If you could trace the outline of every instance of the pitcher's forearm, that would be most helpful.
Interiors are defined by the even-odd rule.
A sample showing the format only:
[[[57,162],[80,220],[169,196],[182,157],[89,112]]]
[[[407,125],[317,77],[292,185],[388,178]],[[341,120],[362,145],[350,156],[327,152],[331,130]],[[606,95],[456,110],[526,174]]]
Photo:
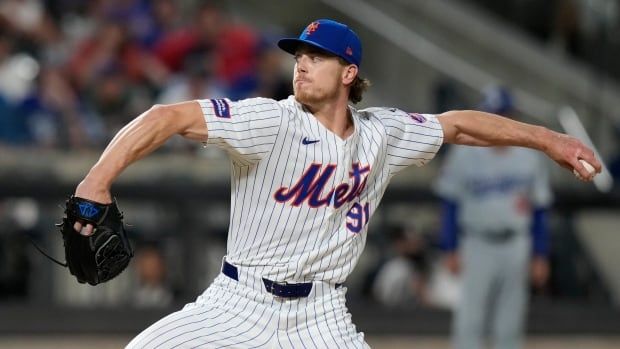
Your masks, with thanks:
[[[113,182],[126,167],[154,151],[174,135],[178,134],[188,139],[203,142],[207,140],[208,132],[201,107],[197,101],[189,101],[170,105],[156,105],[132,121],[120,130],[107,147],[97,162],[88,173],[78,190],[107,192]]]
[[[86,180],[95,181],[108,188],[124,169],[134,162],[144,157],[158,148],[175,134],[181,132],[180,128],[181,124],[175,121],[174,112],[161,106],[157,106],[150,109],[138,117],[122,128],[108,145],[97,162],[88,173]]]
[[[545,151],[550,138],[557,137],[556,133],[541,126],[532,125],[520,122],[496,115],[483,112],[467,110],[461,111],[452,111],[441,114],[440,118],[446,134],[446,142],[466,145],[489,146],[520,146]]]
[[[451,111],[437,115],[444,132],[444,143],[480,146],[517,146],[526,147],[542,151],[561,166],[570,170],[575,170],[584,178],[592,179],[594,174],[589,171],[578,161],[582,159],[594,167],[596,173],[600,173],[602,167],[594,152],[576,138],[550,130],[545,127],[523,123],[493,114],[478,111],[464,110],[462,111]]]

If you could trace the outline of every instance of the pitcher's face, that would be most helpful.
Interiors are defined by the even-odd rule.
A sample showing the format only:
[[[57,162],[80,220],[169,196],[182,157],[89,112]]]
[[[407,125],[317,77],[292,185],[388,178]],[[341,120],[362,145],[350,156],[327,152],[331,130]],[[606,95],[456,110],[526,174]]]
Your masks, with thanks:
[[[312,105],[335,97],[344,87],[342,83],[342,76],[345,68],[337,57],[309,47],[302,47],[296,51],[295,58],[296,62],[294,72],[293,84],[294,94],[297,101],[303,104]]]

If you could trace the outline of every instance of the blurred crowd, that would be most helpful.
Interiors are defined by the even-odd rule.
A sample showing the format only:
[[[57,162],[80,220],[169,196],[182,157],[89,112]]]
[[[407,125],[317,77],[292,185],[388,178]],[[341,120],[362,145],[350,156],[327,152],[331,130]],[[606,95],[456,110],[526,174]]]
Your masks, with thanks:
[[[2,0],[0,4],[0,125],[0,145],[54,148],[71,150],[104,146],[120,127],[156,103],[172,103],[190,99],[226,96],[234,100],[257,95],[279,99],[289,96],[290,82],[281,75],[281,56],[269,35],[260,33],[250,26],[233,20],[210,2],[198,2],[163,0]]]
[[[490,0],[467,0],[480,5],[498,15],[504,20],[519,27],[533,37],[592,65],[598,68],[604,73],[613,74],[616,78],[620,77],[620,70],[615,62],[620,54],[620,41],[616,35],[620,29],[620,3],[616,0],[559,0],[539,1],[517,0],[494,1]]]

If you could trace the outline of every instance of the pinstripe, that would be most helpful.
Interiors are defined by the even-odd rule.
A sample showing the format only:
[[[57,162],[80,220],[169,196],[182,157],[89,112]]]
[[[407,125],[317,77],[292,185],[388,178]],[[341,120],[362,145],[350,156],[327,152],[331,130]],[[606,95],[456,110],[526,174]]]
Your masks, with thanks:
[[[322,140],[321,148],[325,142],[325,138],[320,134],[318,125],[312,115],[306,112],[303,112],[298,119],[299,123],[305,134],[310,134],[315,138]],[[296,254],[291,254],[289,259],[290,263],[286,270],[285,275],[291,273],[291,268],[293,271],[296,279],[301,277],[305,282],[307,279],[300,275],[299,263],[305,260]],[[311,221],[307,217],[311,213],[311,209],[305,208],[305,219],[302,220],[303,224],[301,229],[302,233],[306,228],[306,224]],[[300,235],[300,237],[296,239],[295,251],[297,251],[297,247],[302,237],[305,241],[304,246],[306,246],[311,236],[312,235],[307,234],[305,235]],[[317,159],[317,151],[318,147],[312,145],[311,149],[312,153],[311,159]],[[292,231],[297,231],[297,225],[302,213],[297,214],[297,218],[293,226]],[[319,214],[320,210],[313,210],[314,214],[312,218],[312,222],[314,222]],[[322,151],[319,151],[320,159],[319,163],[325,163],[323,158]],[[308,163],[309,152],[305,152],[306,156],[302,163]],[[297,259],[297,263],[294,264],[293,258]],[[324,217],[326,211],[321,209]],[[296,164],[299,163],[296,159]]]
[[[253,181],[253,185],[249,188],[250,192],[251,190],[248,202],[249,206],[250,214],[242,216],[241,226],[243,234],[240,235],[245,236],[245,240],[242,245],[237,249],[242,252],[251,234],[254,230],[254,227],[249,224],[249,220],[254,217],[259,207],[260,206],[254,203],[254,197],[257,191],[256,188],[256,183],[260,176],[253,175],[249,176]],[[247,254],[245,258],[249,257],[250,249],[247,249]],[[256,172],[257,169],[253,168],[251,172]],[[254,209],[254,214],[252,214],[252,209]],[[263,175],[263,184],[265,178]],[[257,194],[257,198],[261,197]]]
[[[230,344],[225,346],[238,346],[245,343],[250,343],[261,336],[269,326],[267,326],[277,314],[273,311],[267,320],[266,318],[266,325],[262,326],[262,330],[254,336],[243,341],[234,341]],[[240,330],[236,332],[245,333],[255,328],[259,325],[259,321],[265,321],[265,318],[262,317],[267,309],[268,308],[264,308],[260,315],[261,316],[256,317],[256,322],[249,324],[247,331]],[[217,341],[221,343],[229,339],[238,338],[238,333],[233,334],[235,335],[229,335],[228,337],[218,338]],[[230,327],[227,329],[221,330],[220,333],[229,334],[231,329],[235,328],[239,328],[236,326],[234,327]],[[213,341],[202,343],[203,344],[209,344],[215,342]]]
[[[370,108],[366,110],[370,110],[379,111],[374,113],[379,116],[380,120],[385,124],[385,122],[394,122],[398,124],[402,124],[404,119],[409,119],[408,115],[402,111],[397,112],[398,116],[394,114],[379,110],[382,108]],[[437,127],[431,127],[426,124],[417,124],[420,128],[436,130],[441,130],[441,126]],[[429,122],[437,126],[437,124],[432,120]]]
[[[266,178],[265,176],[258,176],[253,173],[250,178],[252,178],[253,182],[249,189],[251,191],[248,200],[248,210],[246,210],[246,214],[243,218],[243,228],[245,239],[239,247],[238,251],[241,253],[245,250],[245,257],[239,258],[242,260],[246,260],[250,258],[250,254],[254,252],[252,249],[253,244],[256,238],[262,234],[253,234],[254,231],[259,232],[261,231],[260,226],[261,228],[260,219],[261,215],[258,214],[258,210],[262,209],[264,214],[265,207],[258,204],[257,200],[260,200],[260,193],[264,185]],[[259,222],[255,223],[255,218],[259,218]],[[259,169],[255,169],[251,172],[257,172]]]
[[[320,157],[319,163],[325,163],[322,150],[328,142],[325,142],[326,138],[321,135],[319,125],[311,114],[306,112],[301,115],[301,125],[306,134],[310,134],[314,137],[322,141],[320,144],[320,148],[316,146],[311,146],[312,155],[310,159],[317,159]],[[314,210],[306,209],[306,213],[305,217],[302,221],[302,226],[300,230],[304,233],[307,229],[307,225],[310,224],[310,227],[316,227],[316,219],[321,215],[321,222],[319,225],[319,232],[327,210]],[[288,258],[291,262],[287,268],[287,273],[291,273],[290,269],[292,269],[296,279],[300,278],[304,281],[308,280],[308,278],[301,275],[302,265],[309,257],[301,255],[295,254]],[[307,244],[316,232],[309,228],[309,233],[300,236],[300,238],[296,239],[295,251],[298,251],[299,243],[302,237],[304,240],[304,246],[302,251],[307,251]],[[298,219],[295,222],[293,230],[297,230]],[[313,211],[312,219],[308,219],[309,214]],[[306,152],[306,157],[308,156],[310,152]],[[308,163],[307,159],[303,162]],[[332,184],[333,177],[330,181]],[[314,239],[317,241],[320,239]]]
[[[284,347],[280,341],[281,339],[280,331],[286,330],[286,326],[283,330],[282,325],[282,319],[280,315],[278,318],[278,325],[276,331],[276,340],[280,349]],[[283,303],[279,303],[277,313],[279,314],[283,313],[282,312]]]
[[[410,160],[428,160],[432,159],[432,157],[428,158],[420,157],[410,157],[397,155],[388,153],[389,156],[393,158],[398,158]]]
[[[234,231],[238,230],[238,223],[241,219],[241,216],[243,212],[243,206],[246,190],[241,191],[242,182],[241,179],[241,173],[242,167],[231,161],[231,189],[233,192],[232,197],[241,197],[241,206],[238,210],[238,203],[231,203],[231,214],[229,224],[229,230]],[[239,234],[229,234],[227,240],[227,254],[229,254],[230,250],[236,248],[237,241],[241,235]]]
[[[273,331],[270,337],[263,343],[258,344],[255,346],[247,347],[251,349],[258,348],[264,348],[268,347],[266,345],[267,343],[271,343],[273,340],[274,336],[276,336],[276,332],[274,331]],[[272,346],[269,346],[269,348],[272,348]],[[254,342],[253,344],[255,344]]]
[[[433,133],[422,133],[415,131],[408,131],[398,126],[388,125],[387,124],[385,125],[386,129],[394,129],[401,132],[402,133],[408,133],[418,135],[424,137],[430,137],[434,138],[437,136]],[[437,130],[438,129],[433,128],[433,130]]]
[[[139,348],[146,348],[153,340],[157,339],[161,336],[170,331],[168,330],[164,330],[165,327],[179,321],[188,319],[189,317],[196,316],[200,316],[207,313],[212,310],[218,310],[223,311],[220,309],[199,309],[203,311],[195,315],[190,312],[194,311],[199,310],[198,306],[193,308],[184,309],[170,315],[160,320],[148,328],[143,332],[144,337],[139,340],[143,341],[149,338],[149,336],[153,336],[153,338],[140,346]],[[172,321],[169,320],[176,316],[182,316]],[[210,299],[211,297],[207,298]]]
[[[253,181],[252,186],[248,187],[246,186],[244,193],[244,196],[241,202],[242,210],[243,215],[240,215],[238,224],[239,228],[238,232],[245,232],[245,234],[234,234],[240,236],[239,244],[235,244],[234,250],[243,250],[242,245],[245,245],[245,242],[242,243],[240,239],[245,238],[246,242],[250,235],[248,230],[247,221],[248,217],[245,208],[246,201],[245,197],[249,189],[250,195],[247,201],[250,210],[252,209],[252,205],[251,205],[254,192],[253,188],[256,183],[257,176],[249,176],[250,169],[248,169],[248,174],[245,179],[246,183],[249,181],[249,177]],[[235,205],[240,203],[233,198]],[[232,253],[228,253],[229,256]]]
[[[323,307],[322,313],[320,313],[320,315],[325,321],[324,322],[325,327],[327,327],[327,331],[329,334],[335,346],[336,344],[337,346],[337,342],[332,332],[331,323],[327,322],[325,318],[326,311],[325,306],[325,302],[321,302],[321,306]],[[324,292],[324,287],[325,286],[321,285],[321,292]],[[322,336],[323,332],[325,331],[320,331],[321,337],[325,340]],[[315,312],[315,314],[319,314],[318,312]],[[319,322],[317,318],[317,323]]]
[[[341,219],[336,220],[332,218],[328,224],[326,231],[327,232],[326,237],[327,250],[331,250],[330,245],[332,238],[334,235],[334,231],[337,231],[337,229],[334,229],[334,225],[343,223]],[[333,158],[339,161],[340,159],[339,150],[337,146],[335,148],[335,154],[336,154]],[[327,265],[330,265],[333,254],[329,253],[327,257],[329,257],[329,261],[327,261]],[[323,270],[323,261],[326,258],[321,258],[319,265],[321,266],[319,270]],[[332,143],[333,145],[337,144],[335,140],[335,136],[331,135],[327,135],[327,137],[333,136],[334,142]],[[334,271],[332,271],[332,278],[334,274]],[[343,212],[345,206],[343,206]],[[342,214],[339,215],[342,216]]]
[[[225,334],[230,334],[230,331],[239,327],[247,320],[254,315],[254,312],[259,305],[259,302],[246,302],[240,314],[245,314],[245,316],[236,314],[231,314],[232,318],[236,320],[239,320],[237,324],[232,325],[227,321],[223,321],[217,324],[210,326],[204,326],[203,328],[190,331],[184,334],[187,334],[222,325],[222,324],[226,324],[231,325],[220,330],[209,332],[208,336],[216,337],[212,340],[200,343],[200,345],[206,345],[211,343],[225,341],[233,336],[221,337],[215,336],[220,333]],[[199,335],[191,338],[178,344],[181,345],[207,336],[199,333]],[[251,311],[246,311],[249,305],[253,304],[254,306]],[[248,330],[253,328],[256,324],[256,322],[249,326]],[[265,307],[261,313],[261,317],[265,312],[266,308]],[[243,300],[240,296],[238,301]],[[245,331],[241,331],[242,334]],[[235,343],[239,345],[239,342]]]
[[[304,312],[303,312],[305,317],[304,321],[301,323],[305,325],[304,326],[308,334],[309,335],[305,338],[309,338],[313,345],[313,348],[318,348],[318,347],[313,337],[314,337],[310,331],[310,327],[308,324],[308,301],[309,300],[305,299],[303,300],[304,304]],[[304,338],[303,339],[302,334],[298,332],[299,337],[301,342]],[[301,312],[297,312],[296,316],[300,316],[298,315],[302,313]]]
[[[265,173],[271,173],[269,169],[269,165],[273,164],[272,166],[275,173],[276,165],[280,163],[280,156],[282,155],[282,151],[278,152],[278,157],[275,162],[272,162],[273,157],[270,157],[266,165],[265,169]],[[286,125],[282,124],[281,130],[284,126],[282,143],[286,143],[287,136],[289,135],[288,128],[290,127],[289,124],[288,119],[286,119]],[[263,205],[263,210],[259,217],[260,217],[258,225],[260,228],[262,220],[268,205]],[[264,186],[267,176],[263,176],[263,180],[261,184],[261,193]],[[246,259],[250,253],[255,252],[251,248],[247,248]],[[262,234],[261,240],[258,245],[262,245],[263,241],[267,234]],[[272,177],[272,181],[270,186],[272,187],[274,182],[274,177]],[[258,204],[255,211],[256,213],[258,210]],[[273,211],[270,213],[273,214]],[[252,217],[251,215],[248,217]]]
[[[340,311],[339,307],[335,306],[334,305],[334,301],[337,300],[334,296],[331,299],[332,308],[331,310],[335,319],[341,319],[341,321],[337,321],[336,323],[339,333],[341,333],[342,343],[343,341],[345,345],[348,349],[349,348],[349,344],[354,344],[345,339],[349,338],[349,334],[347,331],[346,321],[342,321],[346,319],[346,314],[337,312]],[[341,329],[342,325],[344,325],[344,333]],[[355,344],[353,347],[355,348]]]
[[[228,347],[233,345],[237,346],[241,344],[250,343],[252,343],[255,339],[259,338],[262,333],[264,333],[268,326],[265,326],[257,335],[253,337],[241,342],[237,342],[229,345],[223,346],[222,348]],[[271,321],[276,314],[275,312],[272,312],[267,322],[268,323]],[[271,339],[273,335],[272,336],[271,335],[267,341],[267,342]],[[258,317],[257,320],[262,320],[261,317]],[[263,345],[261,344],[260,344],[258,345]],[[255,325],[257,324],[256,322]]]
[[[319,234],[323,230],[322,228],[325,223],[325,217],[327,213],[327,210],[323,210],[320,220],[320,223],[316,224],[316,220],[319,215],[318,213],[314,215],[311,223],[311,227],[318,227],[315,234]],[[307,254],[307,258],[298,258],[297,263],[295,266],[297,269],[296,277],[300,277],[301,271],[303,268],[302,263],[307,262],[305,263],[310,264],[313,262],[309,260],[311,254]],[[318,156],[317,153],[317,149],[316,146],[313,150],[313,158],[316,159],[320,156],[320,163],[325,163],[324,158],[324,152],[320,151]],[[310,235],[305,240],[303,251],[308,251],[307,245],[310,240]],[[314,244],[310,251],[314,251],[316,247],[320,240],[320,238],[316,238],[314,241]],[[328,152],[328,159],[331,159],[331,152],[330,147],[331,143],[327,143],[326,147]],[[332,187],[335,180],[331,183]],[[304,281],[308,280],[304,278]]]
[[[334,323],[328,323],[329,327],[336,326],[337,329],[340,336],[336,338],[340,339],[336,344],[344,344],[346,348],[349,348],[350,342],[346,340],[347,336],[347,327],[343,320],[346,319],[337,313],[337,308],[334,304],[334,301],[337,300],[336,297],[330,297],[330,301],[331,307],[330,311],[333,315],[333,319],[340,319]],[[345,325],[343,332],[341,325]]]
[[[267,332],[264,332],[268,327],[264,327],[256,336],[252,337],[240,342],[235,342],[228,344],[220,343],[217,348],[236,348],[245,347],[248,345],[256,345],[255,348],[261,348],[265,347],[265,344],[271,341],[271,340],[275,334],[273,330],[271,336],[262,342],[257,339],[260,339],[262,334]],[[272,314],[269,319],[270,322],[276,314]],[[198,349],[199,347],[193,347]],[[250,347],[254,349],[254,346]],[[228,338],[233,338],[232,336]]]
[[[388,135],[388,137],[391,137],[403,142],[427,145],[432,145],[430,146],[438,147],[439,145],[435,143],[423,142],[418,140],[414,141],[405,139],[407,138],[402,138],[392,135]],[[389,149],[390,148],[400,149],[408,151],[414,150],[418,152],[432,153],[436,153],[432,151],[426,151],[419,149],[413,149],[410,147],[401,147],[394,145],[390,145]]]
[[[240,129],[234,127],[228,128],[211,128],[207,131],[216,132],[229,132],[244,133],[248,133],[255,132],[260,130],[271,129],[277,128],[277,126],[266,126],[262,127],[256,127],[251,130],[238,130]],[[240,137],[238,138],[227,138],[230,140],[239,141],[244,140],[251,139],[251,137],[245,137],[247,138]]]
[[[307,112],[300,115],[299,122],[305,134],[311,134],[320,140],[324,141],[317,132],[313,130],[312,125],[313,118]],[[286,274],[290,274],[292,269],[296,278],[299,277],[299,273],[294,271],[299,271],[299,265],[296,263],[290,263],[286,270]],[[306,209],[305,212],[305,217],[302,221],[302,225],[301,232],[305,231],[305,223],[309,222],[308,217],[311,211],[312,210]],[[302,234],[301,238],[296,239],[296,243],[293,251],[298,251],[297,247],[302,237],[305,241],[305,245],[309,239],[308,235],[304,236]],[[317,146],[310,146],[312,153],[311,159],[317,159]],[[300,212],[296,218],[292,230],[297,232],[297,225],[302,214]],[[296,257],[298,261],[303,260],[295,253],[290,255],[289,261]],[[308,163],[309,151],[305,152],[306,156],[302,163]],[[319,210],[313,210],[315,214],[312,218],[313,222],[318,214]],[[319,163],[324,163],[321,155],[321,159]],[[296,164],[300,162],[296,160]]]
[[[268,137],[275,137],[279,134],[277,133],[273,134],[261,135],[257,135],[252,137],[240,138],[242,137],[237,138],[225,137],[220,137],[220,139],[228,141],[235,141],[239,139],[245,141],[253,139]]]
[[[255,304],[254,309],[258,303],[256,298],[248,300],[254,301],[247,304],[245,296],[243,295],[248,293],[244,291],[238,291],[232,292],[226,291],[226,284],[217,286],[214,290],[212,286],[208,292],[212,291],[216,293],[212,296],[202,301],[207,303],[221,310],[226,312],[219,316],[220,317],[202,319],[205,325],[200,328],[186,331],[183,333],[191,333],[197,331],[202,331],[207,333],[201,333],[202,336],[207,336],[211,337],[215,336],[217,340],[219,340],[215,334],[220,333],[225,330],[214,331],[214,330],[209,331],[207,330],[223,324],[229,324],[230,322],[229,316],[233,318],[238,317],[245,312],[252,314],[254,312],[246,312],[248,305]],[[182,332],[160,344],[160,346],[169,342],[183,334]],[[174,348],[184,343],[173,343]],[[242,300],[243,304],[243,309],[239,309],[239,305]],[[216,323],[208,321],[213,319],[219,319]],[[237,298],[233,303],[229,303],[233,298]],[[230,314],[230,309],[234,309],[234,314]],[[257,322],[262,318],[262,314],[257,318]],[[225,298],[224,304],[220,303],[223,298]],[[169,333],[172,331],[166,331]]]
[[[241,252],[243,251],[249,238],[249,234],[239,234],[245,236],[245,240],[241,246],[237,246]],[[250,214],[243,218],[244,225],[247,225],[247,220],[253,216],[250,210]],[[267,162],[267,171],[270,163],[271,163],[272,157],[270,156]],[[276,160],[276,164],[279,163],[279,159],[282,153],[283,152],[278,152],[278,159]],[[247,254],[243,257],[247,258],[250,252],[252,252],[251,249],[247,249]],[[253,189],[249,201],[252,202],[253,198],[254,191]],[[258,176],[253,176],[254,183],[255,185],[257,180]],[[254,205],[254,214],[258,209],[258,205]],[[267,176],[262,176],[263,182],[261,186],[264,185],[264,181]],[[286,136],[288,133],[284,131],[284,141],[286,140]],[[266,204],[263,208],[263,213],[266,208]],[[260,227],[260,221],[259,224]]]
[[[273,117],[257,118],[252,118],[251,122],[252,121],[254,122],[261,121],[270,120],[278,118],[278,116],[271,116]],[[232,121],[228,123],[231,124],[235,124],[244,123],[248,121]],[[275,108],[267,111],[277,111],[277,109]],[[243,115],[248,113],[241,113]]]
[[[335,246],[341,245],[340,238],[343,242],[350,238],[356,239],[360,236],[356,234],[351,237],[349,232],[345,230],[345,234],[338,234],[341,232],[338,226],[332,232],[331,236],[335,239]],[[347,209],[339,211],[340,217],[338,220],[333,222],[342,224],[343,221],[346,221],[346,214],[352,205],[352,203],[349,203]],[[339,255],[334,259],[338,262],[345,261],[347,260],[343,258],[343,253],[350,252],[343,248],[339,249]],[[329,260],[327,264],[328,266],[332,266],[334,262],[333,261],[336,252],[329,254]],[[339,268],[331,268],[331,279],[335,279],[337,269],[338,270],[342,270]],[[346,156],[348,151],[350,152],[349,148],[345,146],[342,156]],[[343,182],[346,181],[346,178],[343,178],[339,181]],[[344,172],[342,177],[346,176],[346,172]],[[339,160],[341,155],[338,155]],[[336,150],[338,154],[338,147]]]
[[[266,143],[261,143],[245,146],[240,146],[242,145],[236,146],[235,145],[235,149],[244,149],[253,148],[265,145],[270,145],[273,143],[269,143],[270,142]]]
[[[271,265],[276,257],[277,255],[277,250],[274,250],[274,252],[269,258],[267,265]],[[282,239],[285,234],[279,234],[278,241],[275,245],[275,247],[279,246],[282,241]],[[296,155],[296,158],[294,170],[295,172],[297,169],[297,165],[301,163],[297,160],[299,157],[299,151]],[[292,216],[287,214],[284,226],[289,226],[289,220]],[[289,178],[290,182],[288,183],[289,187],[293,184],[294,178],[293,177]],[[267,225],[271,224],[271,219],[272,215],[270,215]],[[290,231],[294,232],[295,225],[293,225],[293,229]],[[298,220],[299,214],[295,215]],[[280,212],[280,216],[284,210],[280,211]],[[307,157],[304,162],[305,164],[307,161]],[[290,159],[290,153],[289,151],[289,155],[288,159]],[[279,218],[276,223],[280,221]],[[285,180],[284,176],[282,180]]]
[[[321,325],[318,325],[322,322],[318,319],[317,314],[319,314],[316,307],[317,302],[313,302],[314,308],[314,318],[315,322],[313,322],[317,324],[317,328]],[[326,342],[324,337],[323,336],[323,331],[319,331],[318,335],[321,339],[324,344],[325,344],[324,348],[326,348],[328,347],[327,342]],[[315,336],[312,333],[310,336],[311,338]],[[311,333],[310,328],[308,328],[308,332]],[[323,288],[323,286],[319,286],[322,288]]]
[[[294,346],[292,339],[291,341],[291,333],[287,330],[290,328],[289,323],[291,310],[293,306],[292,304],[288,306],[288,310],[285,317],[286,319],[286,326],[285,328],[287,329],[286,334],[286,338],[290,344],[292,349]],[[303,342],[299,341],[301,342],[303,346]],[[305,348],[305,344],[303,347]],[[294,329],[296,327],[295,325]]]
[[[164,324],[158,328],[152,330],[151,334],[152,338],[140,346],[140,348],[145,348],[151,344],[155,341],[161,339],[165,335],[169,333],[174,330],[186,325],[194,324],[205,320],[214,319],[225,311],[222,309],[208,309],[195,313],[201,309],[199,309],[195,308],[187,311],[182,310],[175,314],[185,314],[184,316],[177,318],[173,321]],[[203,317],[210,313],[215,313],[215,311],[219,311],[219,315],[213,315],[213,317]],[[194,317],[200,317],[200,319],[196,321],[191,321],[189,320]],[[169,328],[166,327],[173,324],[177,324],[176,326]],[[170,320],[165,318],[162,320]]]
[[[297,225],[299,222],[302,215],[301,213],[295,216],[295,221],[292,223],[293,231],[297,231]],[[310,213],[310,210],[306,208],[305,211],[305,217],[301,220],[302,224],[308,221],[308,217]],[[287,266],[285,275],[289,275],[291,273],[291,269],[292,263]],[[295,247],[290,251],[297,251],[297,247],[300,239],[292,239],[296,240]],[[289,215],[286,219],[286,225],[288,225],[291,216]],[[287,251],[290,241],[290,239],[286,245],[283,249]],[[282,240],[283,235],[284,234],[280,235],[278,246]],[[289,259],[289,260],[296,256],[294,253]],[[270,258],[273,260],[276,256],[276,254]],[[294,271],[297,270],[296,267],[292,270]],[[303,225],[301,231],[304,231]],[[315,219],[316,215],[315,213],[314,217]],[[294,272],[293,275],[297,275]],[[307,235],[306,237],[305,236],[307,242]]]
[[[228,303],[234,296],[234,294],[230,293],[229,296],[224,303],[220,306],[215,303],[216,308],[218,306],[225,311],[219,316],[211,318],[203,318],[198,321],[186,322],[182,323],[175,327],[165,332],[169,333],[176,329],[190,325],[196,324],[204,322],[211,320],[218,319],[224,316],[230,315],[232,319],[235,315],[230,314],[230,312],[224,310],[229,309]],[[189,331],[181,332],[181,333],[173,336],[167,339],[161,343],[154,348],[158,348],[160,347],[184,334],[190,333],[194,331],[191,330]],[[231,319],[225,320],[221,320],[221,318],[219,322],[212,326],[205,326],[202,328],[210,328],[226,322]],[[236,303],[232,306],[233,308],[239,303],[239,298]],[[156,339],[162,339],[160,336]]]
[[[260,246],[264,246],[264,249],[270,249],[272,246],[263,243],[267,237],[267,234],[262,234],[261,239],[258,244]],[[263,210],[260,216],[258,224],[259,228],[262,224],[262,220],[264,216],[267,209],[267,205],[263,205]],[[290,142],[292,143],[295,137],[295,135],[291,133],[285,132],[285,137],[282,143],[286,143],[287,136],[290,135],[291,140]],[[268,228],[271,223],[271,219],[275,210],[271,210],[266,225]],[[262,250],[254,251],[248,248],[246,253],[246,258],[251,253],[259,252],[263,252]],[[274,164],[274,167],[281,162],[280,157],[283,153],[279,151],[278,158]],[[275,182],[275,177],[273,175],[270,187],[272,187]],[[291,155],[289,151],[286,163],[288,163]],[[268,176],[263,176],[263,186],[265,180]],[[280,218],[284,209],[281,207],[280,214]],[[293,182],[293,178],[290,178],[291,182],[289,185]],[[287,130],[290,126],[287,122]],[[283,174],[282,180],[284,180],[284,172]],[[265,270],[262,268],[261,273]],[[264,263],[267,265],[269,263]],[[276,222],[280,220],[278,219]],[[269,229],[266,230],[269,231]]]
[[[317,246],[320,242],[320,234],[324,231],[328,231],[323,229],[323,225],[327,223],[328,227],[330,223],[329,219],[326,223],[325,217],[327,213],[327,210],[323,210],[323,214],[317,232],[319,235],[319,237],[313,241],[315,241],[310,251],[314,251],[317,250]],[[327,159],[332,159],[331,147],[335,144],[329,142],[322,147],[327,149]],[[316,148],[313,148],[313,155],[316,160],[320,155],[320,163],[325,163],[324,153],[323,151],[319,152],[319,155],[316,154]],[[327,140],[327,134],[325,131],[325,135],[321,135],[318,128],[318,123],[315,125],[317,129],[315,132],[315,134],[325,140]],[[309,261],[308,259],[307,263],[315,264],[315,260]],[[304,268],[298,264],[297,266],[298,270]],[[305,246],[304,245],[304,250],[308,250],[306,248],[308,239]],[[299,258],[299,263],[301,263],[303,259]],[[311,115],[307,115],[311,121]],[[335,180],[330,184],[333,186]],[[316,217],[319,215],[315,215],[315,219]]]

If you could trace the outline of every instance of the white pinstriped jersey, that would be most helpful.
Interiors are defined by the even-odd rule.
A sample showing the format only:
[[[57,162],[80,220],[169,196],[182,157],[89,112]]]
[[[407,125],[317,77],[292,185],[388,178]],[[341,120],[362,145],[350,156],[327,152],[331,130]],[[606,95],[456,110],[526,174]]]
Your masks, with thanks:
[[[271,280],[293,282],[324,281],[334,283],[342,283],[355,266],[365,245],[368,222],[378,205],[391,177],[409,165],[422,166],[434,157],[443,141],[443,131],[435,116],[409,113],[393,108],[371,108],[357,111],[351,107],[355,132],[344,141],[326,128],[292,96],[280,102],[260,97],[234,102],[222,99],[199,100],[208,128],[208,144],[218,145],[230,154],[232,167],[231,213],[226,258],[230,263]]]

